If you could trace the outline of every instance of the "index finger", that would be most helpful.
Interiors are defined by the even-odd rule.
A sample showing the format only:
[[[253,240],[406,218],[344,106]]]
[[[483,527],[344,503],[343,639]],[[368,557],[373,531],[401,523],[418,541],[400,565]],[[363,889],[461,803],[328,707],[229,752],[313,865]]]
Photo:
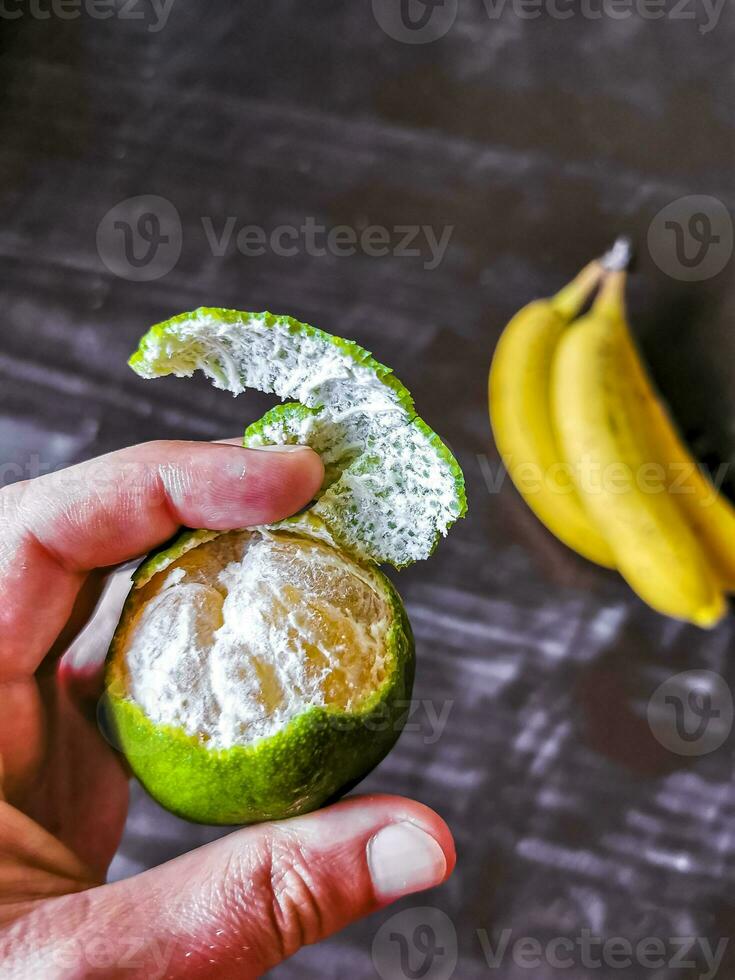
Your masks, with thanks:
[[[88,572],[138,556],[169,538],[182,525],[222,530],[274,522],[295,512],[314,498],[324,474],[320,458],[307,447],[279,447],[279,451],[250,450],[224,444],[160,441],[136,446],[0,491],[0,672],[0,682],[18,679],[33,673],[70,615],[76,596]]]

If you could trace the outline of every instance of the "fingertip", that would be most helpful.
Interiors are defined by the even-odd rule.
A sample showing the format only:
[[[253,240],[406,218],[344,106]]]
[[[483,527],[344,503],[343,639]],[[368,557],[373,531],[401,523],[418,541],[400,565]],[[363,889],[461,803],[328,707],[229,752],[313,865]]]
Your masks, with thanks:
[[[272,523],[290,516],[308,504],[317,492],[323,479],[323,467],[320,457],[308,447],[279,447],[277,452],[212,443],[203,445],[195,453],[196,459],[192,459],[191,480],[171,480],[167,489],[183,525],[221,530]]]
[[[423,804],[417,803],[420,813],[417,823],[424,831],[432,836],[443,852],[446,864],[442,881],[447,880],[453,872],[456,866],[456,846],[452,832],[445,820],[438,814]]]
[[[443,855],[443,867],[441,871],[438,863],[433,867],[434,878],[427,887],[432,887],[442,883],[450,877],[456,867],[456,848],[452,832],[445,820],[434,810],[421,802],[404,797],[388,796],[364,797],[380,811],[391,815],[393,821],[386,826],[397,827],[413,827],[432,839]],[[401,839],[402,835],[396,834],[396,840]]]
[[[451,831],[445,821],[432,809],[414,800],[395,796],[374,795],[351,797],[307,817],[287,821],[303,840],[318,848],[333,847],[347,851],[356,848],[361,852],[371,881],[373,894],[378,904],[393,901],[402,896],[440,885],[452,874],[456,863],[455,846]]]
[[[320,456],[308,446],[268,446],[241,450],[247,455],[246,471],[251,477],[250,489],[254,492],[253,506],[263,506],[270,516],[266,519],[250,523],[269,523],[292,515],[312,501],[320,488],[324,477],[324,468]]]

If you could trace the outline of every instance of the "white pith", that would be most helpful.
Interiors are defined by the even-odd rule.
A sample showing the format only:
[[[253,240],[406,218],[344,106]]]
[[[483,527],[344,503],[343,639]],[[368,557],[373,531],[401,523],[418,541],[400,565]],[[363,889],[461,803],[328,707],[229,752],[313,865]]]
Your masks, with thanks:
[[[317,335],[293,331],[283,317],[269,324],[266,314],[252,313],[243,314],[243,327],[218,319],[205,310],[196,310],[185,319],[168,326],[165,340],[151,337],[147,360],[151,368],[150,377],[158,374],[157,366],[165,364],[168,372],[189,377],[195,369],[203,370],[216,386],[237,395],[252,387],[262,391],[297,400],[307,406],[328,405],[335,415],[362,404],[371,412],[400,406],[399,394],[376,377],[374,369],[358,362],[347,351]]]
[[[128,692],[154,724],[174,726],[203,739],[211,749],[245,745],[275,733],[310,707],[334,705],[349,713],[368,695],[379,688],[386,675],[385,637],[392,620],[391,607],[370,572],[326,546],[285,535],[256,532],[230,532],[189,552],[146,585],[146,599],[128,628],[123,646]]]
[[[217,386],[238,394],[250,387],[296,400],[317,411],[306,418],[284,406],[284,414],[270,425],[265,425],[256,440],[307,443],[320,452],[327,468],[328,482],[309,513],[320,520],[341,546],[362,560],[387,561],[399,567],[430,556],[438,536],[444,534],[461,513],[457,475],[417,419],[408,393],[387,383],[373,363],[362,363],[353,351],[305,329],[295,330],[291,321],[255,313],[242,313],[240,322],[228,322],[205,310],[197,310],[178,321],[166,323],[163,335],[148,335],[143,359],[136,362],[135,369],[146,378],[172,373],[187,377],[200,368]],[[314,520],[304,526],[303,533],[320,535]]]

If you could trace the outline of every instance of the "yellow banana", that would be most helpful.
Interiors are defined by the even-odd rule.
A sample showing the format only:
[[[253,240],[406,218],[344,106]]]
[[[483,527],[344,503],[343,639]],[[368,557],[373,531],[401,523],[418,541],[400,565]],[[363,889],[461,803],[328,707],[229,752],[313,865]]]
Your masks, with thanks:
[[[648,400],[649,410],[640,420],[646,425],[656,460],[660,462],[660,468],[666,487],[683,513],[717,574],[719,581],[726,592],[735,590],[735,507],[715,488],[686,447],[654,386],[638,353],[630,331],[626,327],[623,341],[628,347],[630,360],[635,366],[636,380],[639,387],[649,392]],[[625,319],[621,296],[621,316]]]
[[[512,480],[528,505],[547,528],[568,546],[590,560],[607,567],[615,566],[613,553],[581,505],[569,474],[569,469],[558,447],[551,421],[549,390],[552,359],[560,338],[600,280],[604,268],[597,260],[585,267],[573,281],[552,298],[532,302],[517,313],[504,330],[496,348],[489,373],[489,411],[495,442]]]
[[[661,436],[660,407],[631,342],[625,318],[623,297],[625,272],[609,272],[591,312],[575,323],[560,340],[552,367],[551,397],[554,425],[565,457],[575,462],[573,475],[582,503],[613,552],[618,569],[638,595],[657,611],[705,627],[713,626],[726,611],[719,577],[678,503],[663,481],[658,488],[650,488],[651,470],[662,463],[659,453],[668,448]]]

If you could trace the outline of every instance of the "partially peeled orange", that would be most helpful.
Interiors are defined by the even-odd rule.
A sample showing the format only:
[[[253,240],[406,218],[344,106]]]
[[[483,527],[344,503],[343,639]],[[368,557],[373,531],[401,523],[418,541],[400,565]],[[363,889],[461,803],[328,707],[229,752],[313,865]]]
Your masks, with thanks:
[[[155,326],[144,338],[130,365],[145,378],[203,370],[216,384],[237,394],[249,386],[299,400],[277,406],[245,432],[244,446],[303,442],[321,454],[326,476],[317,498],[307,510],[275,525],[230,532],[188,531],[139,567],[109,653],[107,676],[107,722],[138,779],[161,804],[185,818],[206,823],[245,823],[288,816],[314,809],[358,782],[392,748],[407,716],[414,672],[414,646],[401,598],[377,566],[384,561],[399,567],[430,555],[439,539],[466,509],[462,473],[450,451],[416,414],[409,393],[390,371],[358,346],[285,317],[204,308]]]

